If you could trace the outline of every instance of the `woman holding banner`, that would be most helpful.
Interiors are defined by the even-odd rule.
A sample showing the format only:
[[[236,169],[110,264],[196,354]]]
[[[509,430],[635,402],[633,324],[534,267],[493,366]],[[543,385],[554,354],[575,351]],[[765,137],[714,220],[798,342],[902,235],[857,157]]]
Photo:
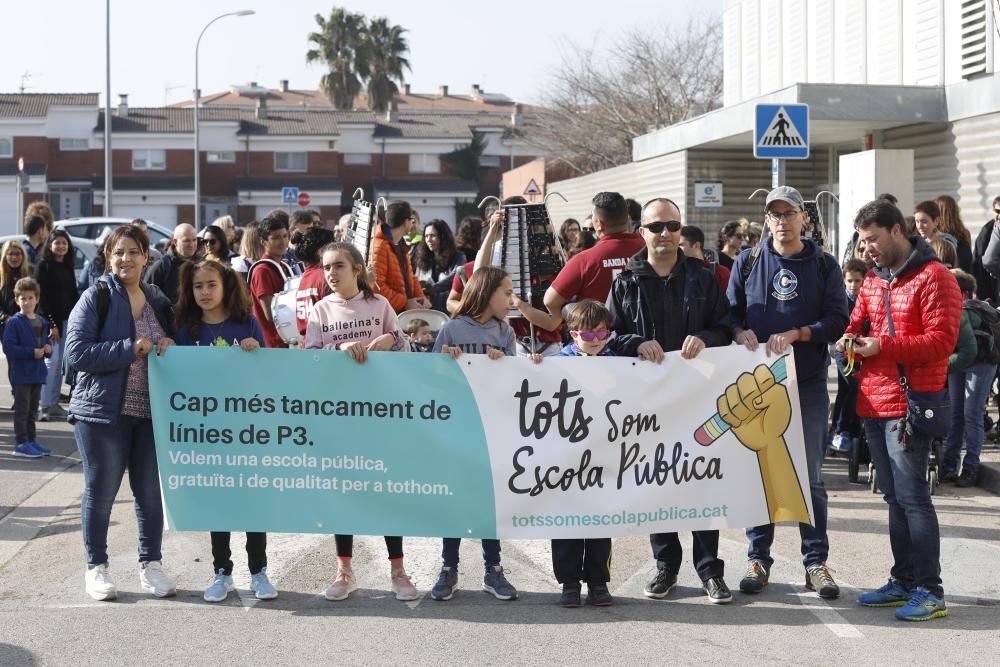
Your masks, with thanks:
[[[118,594],[108,569],[107,538],[112,506],[126,470],[134,497],[139,536],[140,582],[143,590],[161,598],[175,594],[175,580],[164,572],[161,563],[163,514],[149,400],[148,355],[155,350],[157,356],[173,343],[171,304],[158,288],[139,281],[148,258],[148,236],[138,227],[123,224],[112,232],[105,243],[106,263],[110,271],[83,293],[70,315],[67,329],[66,354],[69,365],[78,373],[69,411],[83,465],[85,488],[81,506],[81,524],[88,565],[85,580],[87,593],[96,600],[113,600]]]

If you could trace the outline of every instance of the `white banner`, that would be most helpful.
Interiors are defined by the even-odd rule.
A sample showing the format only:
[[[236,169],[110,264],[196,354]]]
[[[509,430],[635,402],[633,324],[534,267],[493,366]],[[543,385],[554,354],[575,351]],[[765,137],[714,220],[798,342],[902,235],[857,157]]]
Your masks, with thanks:
[[[735,346],[707,349],[692,361],[672,352],[661,365],[629,358],[549,358],[539,365],[466,356],[458,360],[477,401],[488,443],[493,477],[498,538],[602,537],[683,530],[742,528],[774,522],[811,522],[812,513],[793,357],[774,357]]]

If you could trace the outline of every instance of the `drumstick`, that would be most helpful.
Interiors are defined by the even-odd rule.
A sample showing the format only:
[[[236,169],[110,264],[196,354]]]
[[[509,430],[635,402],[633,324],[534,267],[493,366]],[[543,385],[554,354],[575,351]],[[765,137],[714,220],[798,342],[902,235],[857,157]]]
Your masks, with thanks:
[[[708,446],[731,429],[730,425],[722,419],[718,412],[717,412],[706,421],[695,431],[694,436],[695,440],[703,446]],[[776,382],[780,383],[787,379],[786,356],[782,356],[771,365],[770,369],[774,376]]]

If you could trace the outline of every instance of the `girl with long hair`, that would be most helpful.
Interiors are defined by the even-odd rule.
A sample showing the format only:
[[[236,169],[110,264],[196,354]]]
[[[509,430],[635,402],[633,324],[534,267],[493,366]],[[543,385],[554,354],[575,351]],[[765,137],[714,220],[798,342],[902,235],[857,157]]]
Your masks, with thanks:
[[[386,298],[374,293],[368,281],[368,275],[363,257],[355,247],[348,243],[333,243],[324,247],[321,254],[321,265],[331,294],[315,304],[310,312],[305,337],[305,349],[343,350],[361,365],[367,361],[369,351],[408,351],[409,347],[394,310]],[[338,566],[336,578],[325,592],[326,599],[333,601],[345,600],[358,586],[352,567],[353,535],[335,534]],[[418,593],[404,567],[403,538],[399,536],[385,536],[390,566],[391,586],[397,600],[416,600]]]

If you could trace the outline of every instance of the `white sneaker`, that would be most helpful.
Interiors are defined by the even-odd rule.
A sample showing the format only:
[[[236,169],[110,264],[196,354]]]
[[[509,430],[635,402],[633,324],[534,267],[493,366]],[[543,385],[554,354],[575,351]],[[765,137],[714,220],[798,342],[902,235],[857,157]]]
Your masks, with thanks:
[[[85,589],[88,595],[94,599],[100,601],[108,601],[116,599],[117,593],[115,585],[110,575],[107,564],[100,565],[88,568],[85,574]]]
[[[152,593],[156,597],[162,598],[172,596],[176,594],[176,581],[164,571],[160,561],[153,561],[141,564],[140,573],[140,583],[144,592]]]
[[[391,573],[391,586],[397,600],[404,601],[412,601],[417,599],[419,594],[417,588],[413,585],[412,581],[405,571],[397,571]]]

